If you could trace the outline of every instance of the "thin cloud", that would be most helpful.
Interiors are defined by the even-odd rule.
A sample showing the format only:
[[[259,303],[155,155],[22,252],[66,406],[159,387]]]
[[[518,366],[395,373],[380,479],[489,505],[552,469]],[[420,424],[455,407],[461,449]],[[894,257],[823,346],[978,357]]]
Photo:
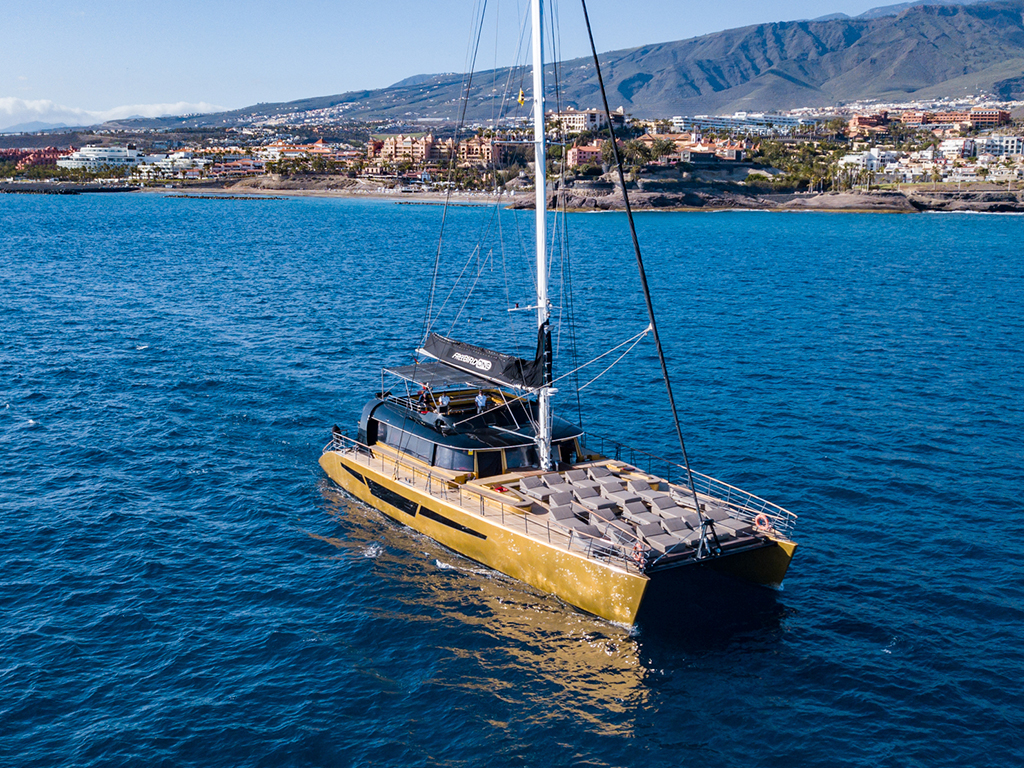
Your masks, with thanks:
[[[155,117],[224,111],[223,107],[202,102],[198,103],[183,102],[150,104],[127,105],[105,110],[89,110],[58,104],[49,100],[28,100],[12,97],[0,97],[0,130],[17,125],[36,122],[52,124],[91,125],[113,120],[134,117]]]

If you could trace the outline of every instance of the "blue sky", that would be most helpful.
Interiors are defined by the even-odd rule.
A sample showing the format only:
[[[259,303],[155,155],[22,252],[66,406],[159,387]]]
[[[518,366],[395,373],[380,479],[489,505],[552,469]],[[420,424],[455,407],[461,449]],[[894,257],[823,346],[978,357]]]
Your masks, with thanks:
[[[132,115],[184,114],[382,87],[415,74],[465,70],[471,20],[481,0],[383,0],[372,2],[293,0],[287,3],[262,0],[34,0],[7,3],[4,12],[4,41],[0,48],[0,129],[30,121],[79,124]],[[688,3],[677,0],[588,0],[598,48],[602,51],[686,38],[747,24],[808,18],[841,11],[854,16],[887,0],[722,0]],[[487,0],[488,15],[478,68],[509,63],[513,55],[516,20],[528,9],[528,0]],[[558,0],[562,51],[566,59],[587,53],[579,0]]]

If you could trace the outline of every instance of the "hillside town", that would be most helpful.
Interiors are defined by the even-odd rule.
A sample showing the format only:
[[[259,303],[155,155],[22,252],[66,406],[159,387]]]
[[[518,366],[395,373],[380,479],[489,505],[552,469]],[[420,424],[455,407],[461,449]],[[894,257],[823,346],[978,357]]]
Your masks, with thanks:
[[[939,101],[926,103],[849,105],[846,109],[683,116],[651,120],[634,119],[620,108],[610,115],[632,181],[674,170],[683,177],[717,172],[735,183],[793,191],[867,189],[909,185],[1013,184],[1024,177],[1024,126],[1010,116],[1020,102]],[[19,137],[5,136],[7,149],[0,149],[0,178],[10,185],[22,181],[83,181],[109,179],[140,186],[231,184],[242,179],[341,177],[348,186],[380,190],[513,190],[521,185],[533,155],[523,146],[527,133],[523,123],[461,127],[440,123],[428,126],[398,123],[334,126],[319,109],[267,124],[240,125],[185,138],[154,131],[89,131],[83,146],[11,146]],[[607,173],[613,156],[606,113],[593,109],[567,109],[546,115],[550,141],[549,173],[568,181],[596,179]]]

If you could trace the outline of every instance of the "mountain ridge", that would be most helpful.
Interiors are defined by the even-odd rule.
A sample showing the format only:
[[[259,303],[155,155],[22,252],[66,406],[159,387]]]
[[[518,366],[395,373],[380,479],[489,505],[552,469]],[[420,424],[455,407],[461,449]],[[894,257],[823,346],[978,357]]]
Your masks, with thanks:
[[[1024,0],[987,0],[954,5],[938,0],[938,4],[903,4],[885,7],[895,12],[882,16],[870,11],[860,17],[755,24],[683,40],[611,51],[601,55],[602,70],[612,108],[620,106],[637,117],[652,118],[689,114],[784,110],[799,107],[828,107],[852,101],[952,97],[985,92],[1004,100],[1024,98]],[[229,112],[172,121],[178,124],[213,125],[253,121],[255,117],[330,108],[340,117],[356,120],[456,120],[464,80],[461,73],[410,76],[387,88],[359,91],[276,104],[263,104]],[[597,79],[589,57],[560,63],[560,104],[549,101],[549,108],[595,108],[599,102]],[[475,74],[466,113],[469,120],[486,120],[494,114],[494,88],[508,79],[509,67]],[[512,81],[520,82],[520,69],[513,69]]]

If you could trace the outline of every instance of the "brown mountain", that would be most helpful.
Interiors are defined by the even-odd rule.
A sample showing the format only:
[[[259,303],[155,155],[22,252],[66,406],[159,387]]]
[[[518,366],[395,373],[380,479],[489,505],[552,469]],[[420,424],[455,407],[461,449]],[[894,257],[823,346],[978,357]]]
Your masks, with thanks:
[[[612,108],[621,106],[637,117],[775,110],[804,106],[827,106],[863,99],[901,100],[986,93],[1005,99],[1024,98],[1024,0],[1004,0],[963,5],[903,5],[858,17],[752,25],[686,40],[605,53],[600,56]],[[462,75],[419,75],[385,89],[357,92],[279,104],[263,104],[233,112],[182,119],[145,122],[167,125],[225,125],[272,115],[333,107],[336,113],[359,120],[390,118],[408,121],[423,118],[450,120],[457,118],[463,81]],[[561,105],[592,109],[600,105],[596,76],[588,58],[564,62],[560,68]],[[476,73],[468,109],[469,119],[488,119],[494,112],[492,89],[507,79],[508,71]],[[511,82],[530,81],[514,71]]]

